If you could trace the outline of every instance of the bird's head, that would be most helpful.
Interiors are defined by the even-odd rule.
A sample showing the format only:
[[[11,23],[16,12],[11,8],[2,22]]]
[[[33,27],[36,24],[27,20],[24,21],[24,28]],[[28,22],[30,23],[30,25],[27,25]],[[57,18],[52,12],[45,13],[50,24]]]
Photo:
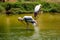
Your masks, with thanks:
[[[39,4],[40,7],[43,5]]]
[[[18,21],[23,21],[23,18],[19,17],[18,16]]]

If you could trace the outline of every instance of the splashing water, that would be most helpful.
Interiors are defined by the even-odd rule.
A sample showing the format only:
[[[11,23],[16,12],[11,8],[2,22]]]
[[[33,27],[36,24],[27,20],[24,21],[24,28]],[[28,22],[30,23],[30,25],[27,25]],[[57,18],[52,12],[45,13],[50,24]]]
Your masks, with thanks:
[[[34,28],[34,30],[37,34],[39,31],[39,29],[37,25],[36,24],[36,23],[33,24]]]
[[[31,40],[36,39],[40,38],[39,37],[39,30],[38,25],[37,27],[35,23],[33,24],[34,28],[34,33],[31,37],[30,35],[31,39]]]

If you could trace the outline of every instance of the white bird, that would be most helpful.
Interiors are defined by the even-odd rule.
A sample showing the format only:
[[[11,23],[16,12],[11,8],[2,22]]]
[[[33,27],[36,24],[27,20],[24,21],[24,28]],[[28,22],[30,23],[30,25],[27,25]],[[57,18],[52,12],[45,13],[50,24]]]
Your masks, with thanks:
[[[27,29],[29,29],[28,26],[29,28],[29,23],[32,23],[34,26],[35,27],[37,22],[31,17],[33,16],[24,16],[23,18],[19,17],[18,16],[18,21],[19,21],[23,22],[24,20],[27,25]]]
[[[24,20],[29,22],[30,20],[33,21],[35,20],[31,17],[33,16],[24,16],[23,18],[19,17],[18,18],[19,21],[23,21]]]
[[[34,11],[34,16],[36,20],[36,16],[37,16],[39,11],[41,7],[41,4],[37,5],[36,4]]]
[[[38,12],[41,7],[41,4],[35,6],[34,12]]]

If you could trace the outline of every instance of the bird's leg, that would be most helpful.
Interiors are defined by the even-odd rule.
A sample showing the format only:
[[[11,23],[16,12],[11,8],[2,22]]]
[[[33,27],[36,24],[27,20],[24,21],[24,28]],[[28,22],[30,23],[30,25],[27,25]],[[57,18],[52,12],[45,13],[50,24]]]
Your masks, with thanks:
[[[29,23],[27,21],[26,25],[27,24],[26,28],[27,28],[28,31],[29,27]]]

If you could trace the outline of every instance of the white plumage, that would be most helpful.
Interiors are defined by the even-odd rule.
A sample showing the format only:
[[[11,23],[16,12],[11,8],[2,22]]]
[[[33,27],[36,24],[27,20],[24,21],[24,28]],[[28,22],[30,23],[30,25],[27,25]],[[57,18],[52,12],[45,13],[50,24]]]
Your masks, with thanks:
[[[32,18],[32,16],[25,16],[22,18]]]
[[[29,18],[33,20],[35,20],[31,17],[33,16],[24,16],[23,18],[19,17],[18,16],[18,20],[24,20],[25,18],[29,19]]]
[[[41,7],[41,4],[35,6],[34,12],[38,12]]]

